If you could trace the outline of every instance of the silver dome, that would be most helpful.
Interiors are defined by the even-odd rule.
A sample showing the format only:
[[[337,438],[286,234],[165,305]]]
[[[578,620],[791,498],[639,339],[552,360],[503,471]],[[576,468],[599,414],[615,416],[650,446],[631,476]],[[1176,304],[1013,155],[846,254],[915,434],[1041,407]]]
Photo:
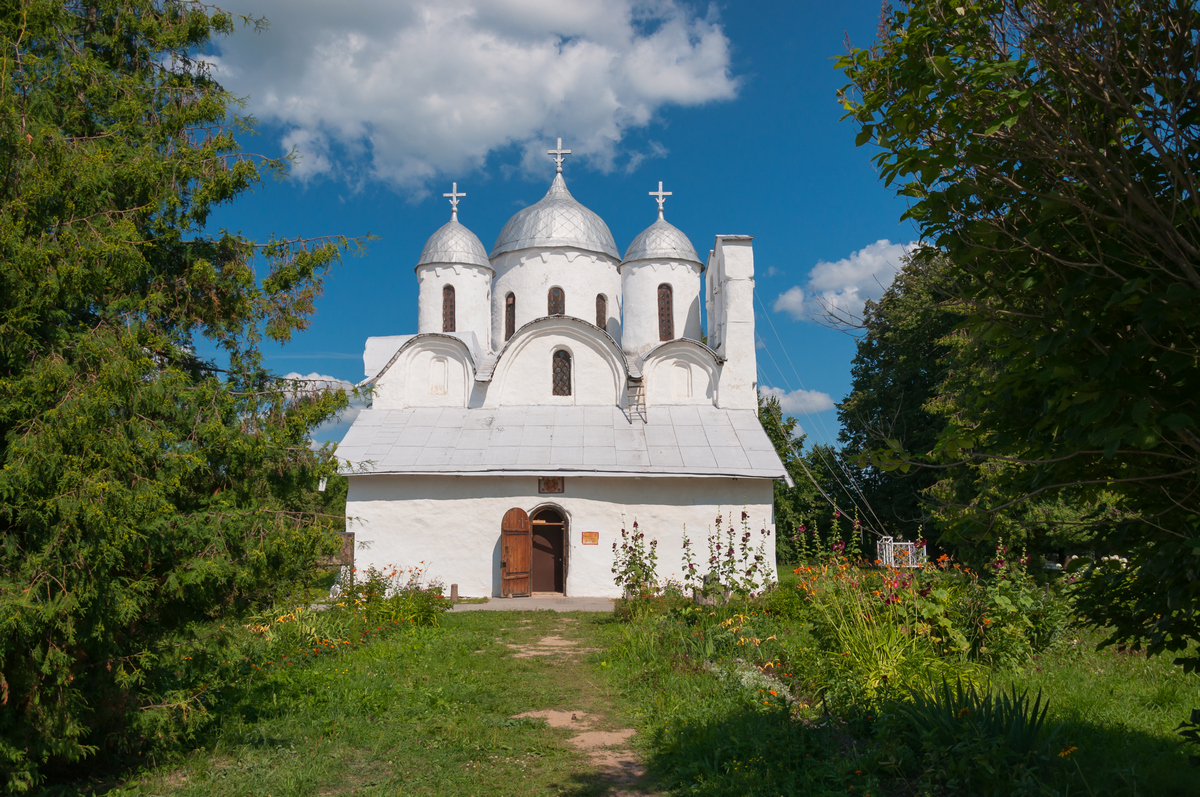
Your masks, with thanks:
[[[457,263],[474,265],[491,268],[487,253],[478,237],[454,218],[435,232],[428,240],[423,249],[417,266],[439,263]]]
[[[537,203],[521,210],[508,221],[500,233],[490,255],[494,258],[507,252],[537,247],[570,247],[603,254],[619,260],[619,254],[610,230],[600,217],[574,199],[568,191],[561,174],[557,174],[547,194]]]
[[[663,219],[660,215],[659,219],[637,236],[627,249],[623,262],[651,259],[660,259],[692,262],[702,266],[694,248],[684,233]]]

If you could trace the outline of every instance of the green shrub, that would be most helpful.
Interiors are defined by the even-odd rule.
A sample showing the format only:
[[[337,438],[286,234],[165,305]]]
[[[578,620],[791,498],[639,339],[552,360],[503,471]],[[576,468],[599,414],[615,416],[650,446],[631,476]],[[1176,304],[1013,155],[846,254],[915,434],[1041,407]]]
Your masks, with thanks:
[[[425,584],[423,568],[417,567],[404,569],[394,566],[384,571],[372,566],[343,588],[343,593],[339,596],[338,607],[351,605],[373,620],[413,622],[417,626],[438,626],[443,613],[451,608],[449,601],[443,594],[443,586],[439,583]]]
[[[1040,778],[1054,757],[1052,748],[1058,729],[1047,729],[1045,721],[1048,708],[1040,693],[1031,700],[1028,693],[1015,690],[978,691],[974,685],[957,681],[953,690],[945,679],[939,686],[908,690],[906,697],[896,708],[890,722],[883,723],[894,740],[901,740],[920,755],[919,767],[913,774],[936,788],[952,792],[984,795],[1037,794],[1044,789]]]

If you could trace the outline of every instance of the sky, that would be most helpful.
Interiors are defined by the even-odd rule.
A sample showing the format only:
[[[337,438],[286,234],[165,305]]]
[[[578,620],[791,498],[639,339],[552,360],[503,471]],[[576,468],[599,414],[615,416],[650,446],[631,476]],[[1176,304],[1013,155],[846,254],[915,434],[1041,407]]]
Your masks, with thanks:
[[[836,403],[848,393],[855,338],[818,320],[824,307],[852,316],[887,287],[916,231],[900,221],[905,201],[883,186],[836,97],[846,80],[833,64],[846,45],[869,47],[877,25],[879,2],[749,2],[704,4],[673,0],[236,0],[225,7],[270,21],[261,33],[248,28],[217,42],[208,57],[220,82],[244,99],[259,128],[242,142],[247,151],[273,157],[294,151],[297,159],[286,181],[270,181],[217,212],[210,224],[262,241],[270,237],[376,236],[330,275],[310,327],[285,346],[269,345],[263,354],[273,371],[356,383],[363,378],[362,349],[367,336],[415,333],[417,314],[416,262],[427,238],[450,218],[446,193],[454,181],[465,194],[458,217],[489,249],[507,218],[543,196],[555,172],[548,150],[560,135],[571,152],[563,168],[572,195],[607,221],[621,252],[658,214],[650,192],[663,180],[667,220],[685,232],[703,256],[718,234],[748,234],[754,237],[759,382],[796,418],[811,442],[837,443]],[[338,440],[353,411],[318,438]]]

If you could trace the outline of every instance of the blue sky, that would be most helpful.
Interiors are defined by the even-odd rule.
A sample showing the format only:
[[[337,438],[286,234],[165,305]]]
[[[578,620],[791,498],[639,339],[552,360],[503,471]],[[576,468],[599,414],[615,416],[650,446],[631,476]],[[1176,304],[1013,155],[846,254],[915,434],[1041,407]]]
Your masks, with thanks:
[[[243,140],[248,150],[274,156],[294,145],[302,157],[288,182],[269,182],[217,213],[212,223],[263,241],[269,236],[376,235],[376,240],[331,275],[309,330],[265,354],[277,372],[317,373],[353,382],[362,379],[362,345],[367,336],[415,333],[417,288],[413,268],[426,238],[450,217],[444,193],[454,180],[465,194],[459,217],[489,248],[508,216],[543,196],[555,169],[544,152],[560,134],[574,153],[564,173],[573,195],[607,221],[620,250],[656,218],[656,204],[646,193],[664,181],[667,217],[705,253],[718,233],[755,235],[760,384],[780,391],[812,441],[834,441],[838,429],[831,403],[849,391],[853,338],[809,320],[815,295],[850,311],[882,291],[914,229],[898,221],[905,204],[878,181],[867,149],[854,147],[855,128],[842,117],[835,93],[846,82],[831,60],[844,51],[844,40],[867,47],[875,34],[877,2],[689,4],[672,0],[443,0],[435,4],[386,0],[238,0],[233,9],[271,19],[266,33],[243,32],[220,42],[213,56],[221,82],[248,99],[247,110],[261,120],[257,136]]]

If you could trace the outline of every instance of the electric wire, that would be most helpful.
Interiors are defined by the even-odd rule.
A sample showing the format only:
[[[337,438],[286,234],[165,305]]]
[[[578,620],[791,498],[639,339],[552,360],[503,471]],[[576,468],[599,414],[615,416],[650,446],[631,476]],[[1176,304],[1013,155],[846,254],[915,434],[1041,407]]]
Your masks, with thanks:
[[[839,457],[834,457],[837,463],[837,469],[842,471],[848,481],[854,488],[851,493],[837,476],[834,468],[830,465],[820,445],[814,447],[822,461],[840,487],[845,491],[857,509],[859,503],[854,496],[856,492],[861,499],[863,506],[875,522],[867,521],[866,526],[879,537],[887,536],[885,527],[854,477]],[[772,319],[756,289],[754,295],[794,374],[801,389],[807,390],[797,368],[773,323]],[[830,433],[823,420],[816,413],[812,413],[826,436],[830,438]],[[782,377],[783,373],[768,347],[763,346]],[[834,506],[835,511],[840,511],[835,504],[817,484],[818,489],[830,504]],[[816,485],[816,479],[808,472],[810,480]]]

